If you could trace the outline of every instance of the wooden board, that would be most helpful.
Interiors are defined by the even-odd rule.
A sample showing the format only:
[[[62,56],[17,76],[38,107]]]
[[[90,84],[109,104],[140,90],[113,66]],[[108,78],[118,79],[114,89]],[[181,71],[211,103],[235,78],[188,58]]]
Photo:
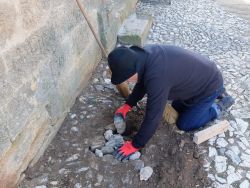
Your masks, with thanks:
[[[229,124],[230,123],[226,120],[222,121],[205,129],[198,132],[194,134],[194,136],[193,141],[197,144],[199,144],[205,141],[206,141],[211,138],[228,130]]]

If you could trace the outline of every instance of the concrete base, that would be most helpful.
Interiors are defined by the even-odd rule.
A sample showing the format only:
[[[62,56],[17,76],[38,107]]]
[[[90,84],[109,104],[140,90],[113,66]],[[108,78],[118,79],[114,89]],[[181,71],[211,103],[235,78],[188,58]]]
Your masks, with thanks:
[[[125,20],[118,34],[118,42],[122,44],[131,44],[139,46],[143,46],[148,34],[150,29],[152,25],[152,19],[151,17],[138,19],[136,15],[134,14],[129,17],[129,18]]]

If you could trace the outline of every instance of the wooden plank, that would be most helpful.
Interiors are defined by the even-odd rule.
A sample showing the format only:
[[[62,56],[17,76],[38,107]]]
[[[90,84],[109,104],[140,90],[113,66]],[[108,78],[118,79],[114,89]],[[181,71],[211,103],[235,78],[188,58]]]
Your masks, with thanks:
[[[166,122],[171,125],[172,124],[176,124],[177,118],[178,120],[178,115],[179,115],[177,111],[169,104],[166,104],[165,109],[163,115],[163,117]]]
[[[193,141],[197,144],[199,144],[205,141],[206,141],[211,138],[228,130],[229,124],[230,123],[226,120],[222,121],[205,129],[198,132],[194,134],[194,136]]]

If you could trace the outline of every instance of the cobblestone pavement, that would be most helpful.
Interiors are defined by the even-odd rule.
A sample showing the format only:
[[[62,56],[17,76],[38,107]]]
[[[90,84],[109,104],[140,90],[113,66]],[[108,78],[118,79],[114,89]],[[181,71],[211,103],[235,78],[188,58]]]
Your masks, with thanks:
[[[198,147],[205,152],[204,156],[206,160],[204,167],[208,173],[208,177],[213,181],[212,187],[232,187],[249,188],[250,170],[250,144],[249,146],[250,136],[249,126],[250,118],[250,26],[250,22],[228,12],[224,11],[222,7],[212,0],[173,0],[170,6],[162,4],[139,3],[137,9],[137,14],[142,15],[152,14],[154,18],[154,23],[150,34],[148,43],[155,43],[172,44],[196,51],[214,60],[222,71],[224,76],[226,88],[231,95],[236,99],[236,104],[232,107],[228,113],[224,114],[223,118],[230,121],[230,126],[229,131],[215,138],[209,140],[208,146],[202,145]]]

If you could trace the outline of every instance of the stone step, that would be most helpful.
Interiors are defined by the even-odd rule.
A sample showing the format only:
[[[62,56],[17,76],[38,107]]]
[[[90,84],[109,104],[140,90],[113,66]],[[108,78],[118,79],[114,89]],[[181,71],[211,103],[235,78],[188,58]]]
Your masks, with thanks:
[[[150,29],[152,25],[152,17],[144,18],[139,18],[135,15],[137,14],[133,14],[124,21],[118,33],[118,42],[122,44],[128,45],[132,45],[143,46],[148,34]]]

